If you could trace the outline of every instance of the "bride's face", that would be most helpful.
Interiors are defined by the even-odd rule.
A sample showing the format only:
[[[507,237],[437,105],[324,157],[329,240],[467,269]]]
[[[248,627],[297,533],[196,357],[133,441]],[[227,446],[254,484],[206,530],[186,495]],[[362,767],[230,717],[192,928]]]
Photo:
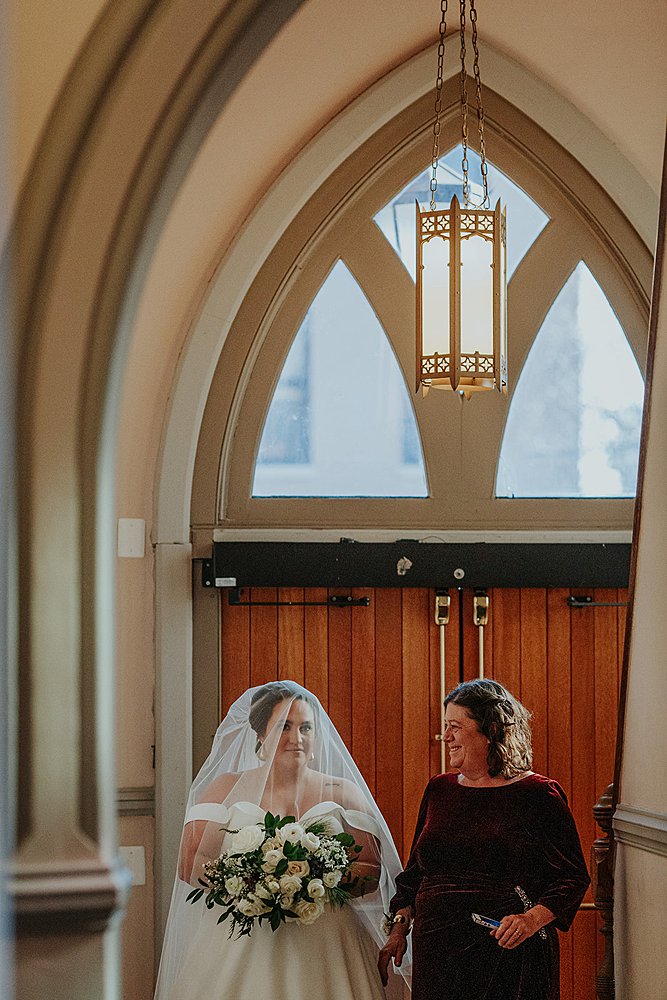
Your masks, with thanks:
[[[310,705],[304,699],[297,699],[292,702],[286,717],[284,703],[277,705],[272,714],[267,727],[267,740],[271,746],[276,745],[274,761],[292,762],[298,765],[305,765],[311,758],[314,739],[314,713]]]

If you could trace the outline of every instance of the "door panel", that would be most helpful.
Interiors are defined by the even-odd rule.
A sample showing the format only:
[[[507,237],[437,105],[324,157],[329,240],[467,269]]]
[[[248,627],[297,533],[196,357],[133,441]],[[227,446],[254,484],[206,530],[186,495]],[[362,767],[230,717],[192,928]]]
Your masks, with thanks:
[[[440,634],[434,620],[435,590],[424,588],[353,589],[353,597],[370,596],[370,607],[330,608],[326,606],[254,607],[221,605],[221,713],[249,686],[288,677],[306,686],[319,698],[348,746],[388,822],[402,857],[407,858],[422,792],[430,775],[440,771],[441,751],[433,736],[440,731]],[[587,859],[596,831],[591,808],[612,777],[626,609],[613,607],[569,609],[567,589],[490,589],[489,623],[483,630],[485,674],[505,684],[533,713],[534,769],[557,779],[567,791]],[[596,912],[584,908],[577,916],[572,933],[561,937],[562,1000],[595,1000],[594,974],[604,950]],[[478,675],[478,630],[472,619],[472,591],[451,592],[450,619],[445,631],[446,689]],[[242,599],[254,601],[325,601],[332,592],[324,588],[255,588],[245,591]],[[625,590],[587,590],[595,602],[625,601]]]

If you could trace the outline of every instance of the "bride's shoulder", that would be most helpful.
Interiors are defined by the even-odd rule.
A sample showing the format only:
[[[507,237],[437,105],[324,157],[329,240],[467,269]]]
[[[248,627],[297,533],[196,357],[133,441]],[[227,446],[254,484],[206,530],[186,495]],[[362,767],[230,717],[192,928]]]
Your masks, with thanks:
[[[321,774],[321,785],[323,798],[336,803],[346,810],[356,810],[365,811],[367,807],[367,802],[358,786],[348,779],[331,775]]]
[[[224,800],[241,777],[242,772],[237,773],[225,773],[217,776],[207,787],[204,793],[199,799],[199,801],[222,802]]]

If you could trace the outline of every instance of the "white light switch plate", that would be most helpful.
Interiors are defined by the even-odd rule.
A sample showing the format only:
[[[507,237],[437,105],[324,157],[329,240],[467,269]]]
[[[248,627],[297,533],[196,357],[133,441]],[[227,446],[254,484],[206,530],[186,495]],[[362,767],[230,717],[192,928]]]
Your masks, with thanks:
[[[118,536],[117,553],[119,557],[126,558],[143,558],[145,551],[145,519],[140,519],[120,518],[118,521]]]
[[[132,884],[136,886],[145,885],[146,881],[145,858],[145,851],[143,846],[131,846],[129,847],[119,847],[119,854],[124,864],[129,870],[132,876]]]

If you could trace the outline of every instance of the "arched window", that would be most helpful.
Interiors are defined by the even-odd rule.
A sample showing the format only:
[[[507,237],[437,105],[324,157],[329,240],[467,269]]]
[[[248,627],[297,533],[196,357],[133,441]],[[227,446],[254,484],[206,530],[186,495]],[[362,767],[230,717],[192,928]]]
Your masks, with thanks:
[[[520,262],[549,221],[547,214],[516,184],[487,159],[489,199],[492,207],[500,197],[512,222],[507,235],[507,272],[509,280]],[[414,281],[416,261],[415,226],[415,200],[423,206],[430,202],[432,171],[430,167],[423,171],[377,213],[374,220],[401,259]],[[463,179],[461,163],[463,150],[460,143],[439,159],[437,173],[437,204],[448,205],[455,193],[461,199]],[[474,149],[468,149],[468,155],[471,198],[475,204],[481,204],[483,195],[481,159]]]
[[[345,265],[338,260],[314,299],[290,348],[266,418],[255,468],[253,496],[316,497],[391,496],[426,496],[426,477],[417,427],[406,385],[387,337],[361,289]]]
[[[496,495],[500,497],[631,497],[635,495],[644,382],[624,333],[602,290],[584,263],[580,262],[558,295],[534,341],[514,393],[507,420],[499,462]]]
[[[248,290],[230,328],[207,403],[197,463],[218,468],[215,490],[200,509],[215,510],[216,524],[272,528],[362,526],[431,534],[433,530],[630,529],[642,389],[637,361],[645,355],[651,253],[608,195],[556,141],[491,91],[486,99],[491,198],[500,195],[507,204],[510,277],[508,290],[509,396],[484,392],[467,402],[452,392],[415,393],[414,200],[428,203],[431,106],[426,96],[381,129],[339,165],[294,218]],[[439,199],[447,200],[460,182],[457,109],[453,102],[451,115],[442,123]],[[469,150],[474,197],[480,194],[479,157]],[[566,396],[577,415],[563,416]]]

